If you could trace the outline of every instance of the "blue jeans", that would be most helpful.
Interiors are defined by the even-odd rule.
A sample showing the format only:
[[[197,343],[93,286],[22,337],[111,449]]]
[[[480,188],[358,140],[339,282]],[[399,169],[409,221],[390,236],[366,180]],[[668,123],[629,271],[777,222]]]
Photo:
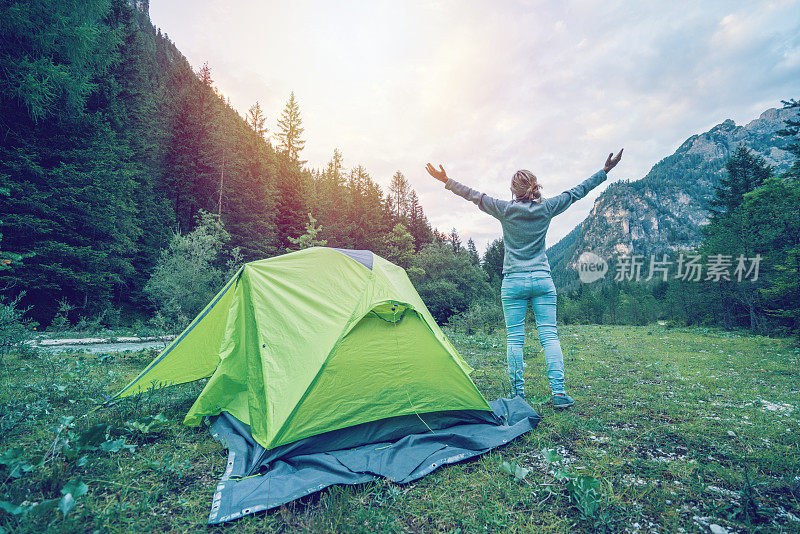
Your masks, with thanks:
[[[508,368],[513,394],[524,396],[523,359],[523,350],[525,334],[525,317],[529,300],[532,306],[537,326],[540,342],[543,348],[547,367],[547,373],[552,393],[564,393],[564,368],[562,351],[556,328],[556,290],[552,279],[548,273],[534,272],[507,273],[502,279],[501,296],[507,332],[507,348]]]

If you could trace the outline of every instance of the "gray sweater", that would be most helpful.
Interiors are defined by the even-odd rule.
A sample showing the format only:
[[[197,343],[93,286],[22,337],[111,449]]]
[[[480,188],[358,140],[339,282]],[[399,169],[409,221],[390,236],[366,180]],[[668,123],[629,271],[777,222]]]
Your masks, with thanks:
[[[549,273],[550,267],[545,251],[545,238],[551,219],[566,210],[571,204],[584,197],[608,177],[602,169],[580,184],[554,197],[545,199],[541,202],[519,201],[506,201],[493,198],[448,178],[445,187],[460,196],[476,204],[480,209],[496,218],[501,222],[505,247],[503,273],[539,271]]]

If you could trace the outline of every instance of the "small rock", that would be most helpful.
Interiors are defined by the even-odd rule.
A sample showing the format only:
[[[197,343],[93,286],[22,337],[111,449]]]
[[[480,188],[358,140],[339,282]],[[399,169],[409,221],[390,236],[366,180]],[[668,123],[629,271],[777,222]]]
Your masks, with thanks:
[[[735,438],[736,436],[735,432],[728,430],[730,431],[727,431],[728,436]]]
[[[717,524],[712,524],[711,523],[710,528],[712,534],[728,534],[728,530],[725,528]]]

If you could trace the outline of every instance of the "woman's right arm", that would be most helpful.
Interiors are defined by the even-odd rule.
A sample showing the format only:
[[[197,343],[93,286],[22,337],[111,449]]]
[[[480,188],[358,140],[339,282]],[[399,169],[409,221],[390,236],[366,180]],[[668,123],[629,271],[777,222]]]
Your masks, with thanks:
[[[598,171],[593,175],[578,185],[569,190],[563,192],[555,197],[544,200],[544,205],[551,218],[565,211],[570,205],[586,196],[588,192],[595,188],[607,178],[607,173],[617,165],[621,158],[622,150],[615,156],[610,154],[602,170]]]
[[[507,202],[496,199],[449,178],[441,165],[439,167],[441,171],[437,171],[429,162],[425,170],[436,179],[445,183],[445,188],[452,191],[456,194],[474,203],[483,211],[498,219],[502,219]]]

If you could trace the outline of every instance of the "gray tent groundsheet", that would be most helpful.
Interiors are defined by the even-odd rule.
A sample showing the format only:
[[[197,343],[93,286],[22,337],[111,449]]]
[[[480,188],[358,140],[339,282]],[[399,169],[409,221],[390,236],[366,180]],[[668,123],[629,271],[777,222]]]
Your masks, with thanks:
[[[381,477],[402,484],[421,478],[439,467],[477,456],[505,444],[536,427],[539,421],[537,412],[520,397],[490,401],[492,412],[474,410],[426,413],[395,417],[320,434],[272,449],[266,450],[253,440],[249,427],[225,412],[213,420],[210,430],[213,436],[229,449],[227,466],[214,494],[208,524],[224,523],[256,512],[270,509],[336,484],[359,484]]]

